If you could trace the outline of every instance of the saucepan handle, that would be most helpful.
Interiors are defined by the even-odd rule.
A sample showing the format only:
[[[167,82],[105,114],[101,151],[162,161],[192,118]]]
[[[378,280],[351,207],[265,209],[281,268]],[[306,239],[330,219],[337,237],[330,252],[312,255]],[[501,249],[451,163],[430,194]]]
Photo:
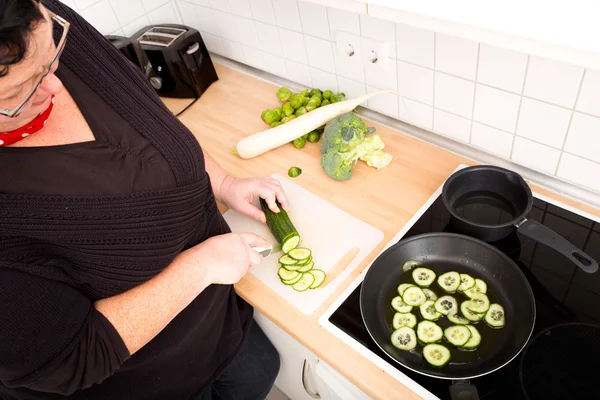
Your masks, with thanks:
[[[457,381],[453,381],[453,382],[449,389],[450,395],[452,400],[479,400],[480,398],[477,390],[475,386],[471,384],[469,380],[461,380]]]
[[[598,262],[592,258],[567,240],[546,226],[541,224],[533,220],[525,219],[516,225],[519,233],[549,247],[564,255],[578,267],[588,273],[595,273],[598,269]]]

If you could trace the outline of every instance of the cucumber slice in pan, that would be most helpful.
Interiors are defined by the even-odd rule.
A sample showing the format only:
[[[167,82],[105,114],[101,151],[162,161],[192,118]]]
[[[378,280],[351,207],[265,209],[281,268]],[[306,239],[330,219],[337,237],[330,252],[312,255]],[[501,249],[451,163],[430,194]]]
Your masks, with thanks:
[[[450,271],[443,274],[438,277],[438,283],[441,288],[445,291],[449,293],[455,293],[458,288],[461,282],[459,273],[454,271]]]
[[[432,300],[427,300],[425,303],[420,306],[420,310],[421,314],[424,319],[434,321],[438,319],[443,315],[435,309],[435,302]]]
[[[391,339],[392,345],[401,350],[409,351],[415,348],[417,344],[417,340],[416,335],[413,329],[408,327],[401,327],[393,332],[391,335]]]
[[[426,297],[421,288],[414,286],[406,289],[402,296],[403,301],[408,305],[413,306],[419,306],[426,302]]]
[[[464,292],[466,290],[475,286],[475,279],[470,276],[471,275],[465,274],[460,274],[461,283],[458,288],[457,290],[460,292]]]
[[[433,300],[433,301],[437,300],[438,296],[431,290],[427,288],[424,288],[422,289],[428,300]]]
[[[490,308],[490,303],[489,299],[486,294],[480,293],[475,293],[471,298],[471,299],[467,305],[468,309],[476,313],[484,313]]]
[[[505,313],[504,308],[499,304],[495,303],[491,304],[488,310],[485,315],[485,322],[493,328],[500,328],[504,327],[505,323]]]
[[[462,313],[464,317],[470,321],[475,322],[479,322],[483,317],[484,319],[485,313],[476,313],[470,310],[467,306],[470,301],[468,300],[463,302],[462,301],[460,308]]]
[[[423,349],[423,355],[426,361],[430,364],[436,367],[442,367],[446,365],[450,360],[451,355],[449,350],[445,346],[438,344],[427,344]]]
[[[468,325],[471,321],[467,319],[460,315],[459,315],[458,311],[453,313],[449,313],[447,316],[448,320],[454,324],[461,325]]]
[[[404,263],[402,267],[404,273],[415,267],[421,264],[419,261],[413,260],[408,260],[405,262]]]
[[[479,345],[481,341],[481,336],[477,329],[474,326],[470,325],[466,325],[466,327],[470,330],[471,334],[471,336],[467,342],[461,347],[464,349],[472,350],[476,349]]]
[[[457,347],[461,347],[467,343],[471,336],[471,332],[466,326],[462,325],[453,325],[448,327],[444,331],[444,337],[448,342]]]
[[[413,307],[404,303],[404,302],[400,296],[397,296],[392,299],[391,304],[393,309],[400,313],[407,313],[411,312]]]
[[[417,336],[419,340],[423,343],[432,343],[437,342],[441,340],[443,336],[443,331],[441,327],[435,323],[430,321],[425,320],[418,323],[417,328]]]
[[[476,291],[482,293],[486,294],[487,292],[487,286],[486,282],[480,279],[475,279],[475,285],[474,287]]]
[[[416,285],[409,283],[403,283],[398,286],[397,290],[400,296],[402,296],[403,295],[404,291],[410,287],[416,286]]]
[[[422,267],[418,267],[413,269],[412,276],[416,284],[422,287],[427,287],[431,285],[435,279],[436,275],[434,271],[428,268]]]
[[[435,305],[435,310],[444,315],[447,315],[451,313],[456,313],[458,310],[458,303],[454,297],[448,295],[440,297],[436,300]]]
[[[410,328],[414,328],[417,323],[417,319],[415,315],[411,313],[396,313],[393,318],[392,327],[396,330],[400,328],[405,326]]]

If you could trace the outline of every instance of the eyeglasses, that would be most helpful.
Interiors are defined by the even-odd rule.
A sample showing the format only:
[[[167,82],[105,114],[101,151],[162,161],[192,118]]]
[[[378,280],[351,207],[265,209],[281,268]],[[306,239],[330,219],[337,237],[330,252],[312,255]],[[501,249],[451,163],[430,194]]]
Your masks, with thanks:
[[[0,108],[0,115],[12,118],[18,117],[23,109],[31,99],[41,84],[44,79],[56,65],[64,49],[66,43],[67,35],[70,25],[66,20],[50,11],[48,11],[51,18],[56,23],[63,29],[62,36],[57,46],[57,49],[55,54],[51,60],[45,67],[44,71],[37,79],[30,92],[20,104],[11,110]]]

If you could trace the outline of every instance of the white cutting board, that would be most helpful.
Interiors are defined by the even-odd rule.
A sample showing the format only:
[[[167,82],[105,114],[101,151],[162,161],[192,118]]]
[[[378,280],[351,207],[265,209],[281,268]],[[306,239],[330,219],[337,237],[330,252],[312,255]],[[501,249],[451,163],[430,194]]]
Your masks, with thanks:
[[[275,253],[264,259],[261,265],[252,269],[250,272],[295,307],[305,314],[312,314],[336,289],[348,276],[377,246],[384,238],[383,232],[342,210],[293,182],[288,178],[275,174],[271,176],[278,180],[282,185],[290,204],[289,217],[301,236],[301,246],[311,249],[316,269],[321,269],[327,273],[352,248],[359,248],[359,252],[349,265],[332,281],[320,288],[299,292],[281,282],[277,274],[279,266],[278,259],[283,253]],[[278,243],[266,225],[230,209],[223,214],[233,233],[253,232],[264,237],[274,244]],[[259,209],[259,198],[254,203]]]

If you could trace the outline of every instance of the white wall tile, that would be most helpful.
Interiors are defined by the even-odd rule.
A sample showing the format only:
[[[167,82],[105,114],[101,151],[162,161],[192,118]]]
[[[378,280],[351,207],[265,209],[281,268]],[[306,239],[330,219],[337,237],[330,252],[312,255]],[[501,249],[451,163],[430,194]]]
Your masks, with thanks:
[[[600,164],[595,163],[567,153],[563,153],[558,170],[557,176],[598,192],[600,192],[600,179],[597,178],[600,176]]]
[[[169,2],[171,0],[142,0],[143,5],[147,12],[149,12],[156,9]]]
[[[289,60],[285,60],[286,65],[287,69],[288,78],[293,81],[308,87],[312,87],[312,82],[309,67],[305,65]]]
[[[242,17],[237,17],[231,14],[216,10],[213,11],[219,31],[219,36],[231,40],[235,41],[239,41],[237,29],[237,21]]]
[[[76,5],[79,10],[79,11],[83,11],[87,8],[99,2],[101,0],[74,0]]]
[[[112,33],[111,34],[111,35],[120,36],[127,36],[123,33],[125,32],[121,29],[118,29],[118,30]]]
[[[566,134],[569,121],[571,115],[571,111],[552,105],[523,97],[517,128],[517,135],[539,142],[558,149],[562,148],[563,142]]]
[[[251,9],[252,15],[255,20],[273,25],[275,25],[276,21],[272,5],[271,0],[249,0]]]
[[[399,117],[404,120],[414,125],[430,130],[433,128],[433,107],[402,97],[400,97],[399,108]]]
[[[336,36],[336,32],[339,30],[352,33],[360,36],[360,28],[358,14],[347,11],[332,8],[328,8],[327,11],[331,34],[331,38],[334,39]]]
[[[434,109],[434,116],[433,131],[462,142],[469,143],[470,130],[471,126],[471,120],[457,116],[437,109]]]
[[[338,76],[337,80],[338,82],[338,91],[345,93],[347,99],[355,98],[361,96],[366,95],[366,86],[364,83],[360,83],[343,77]],[[360,105],[366,106],[367,101],[365,104]]]
[[[210,0],[188,0],[186,1],[191,2],[197,5],[200,5],[206,7],[211,7],[210,2]]]
[[[564,150],[576,155],[587,158],[593,161],[600,162],[600,118],[598,118],[575,112],[573,116],[566,141]],[[600,181],[600,175],[596,178]]]
[[[258,35],[257,37],[255,22],[244,18],[238,18],[236,21],[238,34],[241,44],[255,48],[259,48]]]
[[[243,52],[240,44],[236,42],[225,39],[221,39],[222,44],[224,52],[224,56],[230,58],[239,62],[244,62]]]
[[[111,5],[116,15],[121,26],[126,25],[143,16],[146,12],[140,0],[127,0],[129,1],[110,0]],[[189,7],[193,10],[193,6],[187,3]]]
[[[266,71],[270,72],[276,75],[283,77],[287,76],[287,72],[286,68],[285,59],[281,57],[267,53],[268,52],[263,52],[263,58],[265,66]]]
[[[369,99],[367,107],[373,110],[392,117],[397,118],[399,117],[399,113],[398,96],[394,94],[390,93],[381,93]],[[371,86],[367,86],[367,93],[372,93],[378,91],[379,89]]]
[[[514,135],[473,121],[470,143],[473,145],[491,153],[509,159],[513,143]]]
[[[600,117],[600,71],[587,69],[585,75],[577,103],[576,108],[577,110],[595,115]]]
[[[411,64],[406,63],[402,61],[397,61],[398,93],[402,96],[423,103],[430,105],[433,105],[433,86],[434,74],[433,70]]]
[[[524,95],[565,107],[570,108],[574,107],[578,90],[581,82],[583,72],[583,68],[576,66],[532,56],[530,59],[525,84]]]
[[[60,0],[61,2],[70,8],[76,11],[78,11],[78,9],[77,5],[76,5],[74,0]]]
[[[521,97],[517,95],[479,84],[476,87],[475,102],[473,120],[474,120],[511,133],[515,132]]]
[[[525,77],[528,55],[503,48],[489,45],[483,43],[480,44],[479,61],[477,76],[477,81],[492,86],[516,93],[521,94]]]
[[[195,29],[199,29],[200,23],[196,15],[193,4],[182,0],[180,0],[176,3],[179,10],[179,12],[183,19],[183,24],[190,26]]]
[[[108,0],[103,0],[91,6],[82,11],[81,14],[88,22],[104,35],[110,34],[121,27],[117,18]]]
[[[334,74],[335,72],[331,42],[321,39],[305,35],[304,39],[305,39],[306,48],[309,64],[311,66]]]
[[[360,14],[360,28],[362,36],[371,38],[388,44],[389,54],[391,58],[396,58],[396,42],[395,27],[393,22],[383,20],[366,15]]]
[[[298,4],[299,10],[303,31],[306,34],[329,40],[330,38],[330,33],[327,12],[326,8],[323,6],[307,2],[299,1]]]
[[[209,0],[209,2],[212,8],[218,10],[229,13],[231,13],[231,10],[230,5],[228,0]]]
[[[334,44],[334,49],[333,49],[335,65],[336,74],[340,77],[344,77],[358,82],[365,83],[364,69],[363,65],[358,58],[350,59],[347,56],[338,54],[336,50]]]
[[[147,16],[144,16],[140,18],[127,25],[122,28],[126,36],[130,37],[132,36],[141,29],[151,24]]]
[[[419,65],[425,67],[430,68],[434,68],[434,32],[401,24],[395,24],[396,36],[396,43],[397,51],[396,55],[398,59]]]
[[[467,40],[444,34],[436,33],[435,54],[435,70],[444,72],[470,80],[475,80],[477,67],[478,47],[478,43],[473,41]]]
[[[550,147],[516,136],[514,144],[511,159],[514,161],[538,171],[553,175],[556,169],[560,155],[560,151]]]
[[[388,89],[397,91],[398,81],[397,68],[394,68],[393,60],[390,60],[389,67],[387,71],[383,71],[377,67],[369,64],[365,65],[365,76],[367,85],[381,89]]]
[[[463,117],[470,118],[472,117],[475,83],[466,80],[437,72],[435,74],[435,107],[458,115]]]
[[[174,3],[170,2],[148,13],[148,18],[152,24],[171,23],[179,23],[179,19],[176,11],[174,7]]]
[[[229,5],[232,13],[236,15],[248,18],[252,18],[252,15],[249,2],[248,0],[229,0]]]
[[[211,33],[204,32],[202,35],[207,48],[210,52],[213,52],[219,54],[224,55],[224,49],[222,43],[220,39],[217,35],[209,34]]]
[[[273,0],[273,6],[277,23],[280,27],[298,32],[302,32],[302,27],[300,19],[297,2],[294,0]]]
[[[257,68],[264,68],[263,56],[261,51],[244,45],[242,45],[242,49],[246,63]]]
[[[331,90],[334,92],[338,92],[337,79],[334,74],[330,73],[311,67],[310,70],[311,78],[313,87],[318,88],[323,91],[327,90]]]
[[[280,28],[279,27],[279,35],[283,52],[284,57],[295,61],[304,64],[308,64],[308,60],[304,40],[304,36],[300,33]]]
[[[199,25],[201,30],[215,35],[219,35],[219,27],[213,10],[205,7],[199,6],[195,6],[196,16],[199,22]]]
[[[259,43],[260,49],[268,53],[279,56],[282,56],[283,54],[280,42],[279,33],[277,27],[259,22],[256,22],[255,25]]]

